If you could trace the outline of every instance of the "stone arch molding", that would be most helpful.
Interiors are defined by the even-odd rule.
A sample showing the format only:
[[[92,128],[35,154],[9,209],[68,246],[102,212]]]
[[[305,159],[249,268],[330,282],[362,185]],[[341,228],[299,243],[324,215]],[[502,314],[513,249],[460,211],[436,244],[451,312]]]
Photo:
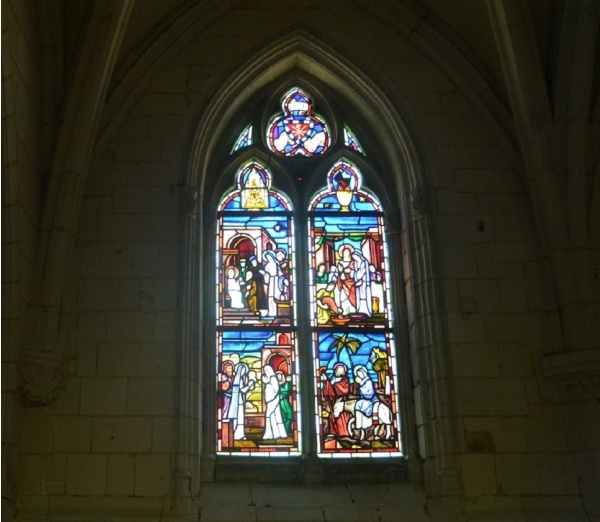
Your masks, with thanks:
[[[292,71],[308,77],[316,77],[335,91],[342,92],[378,133],[396,188],[399,208],[390,213],[392,242],[391,251],[399,273],[403,264],[405,273],[418,263],[421,284],[413,285],[414,277],[404,275],[412,287],[405,292],[414,301],[408,308],[414,316],[406,321],[417,334],[411,336],[410,358],[417,361],[412,379],[421,383],[418,401],[414,397],[415,390],[409,388],[405,402],[409,424],[414,424],[414,403],[420,404],[428,414],[416,413],[418,417],[424,418],[428,435],[420,448],[411,438],[411,428],[404,427],[407,438],[404,444],[410,471],[416,478],[421,472],[416,457],[425,457],[430,496],[458,496],[458,475],[454,456],[456,452],[455,428],[448,419],[453,418],[449,368],[443,348],[443,328],[438,305],[433,231],[426,201],[427,187],[426,177],[415,144],[397,109],[373,82],[340,54],[305,29],[299,29],[257,53],[223,84],[198,121],[193,141],[185,183],[187,192],[195,195],[197,211],[186,213],[183,223],[184,251],[180,331],[181,351],[181,416],[176,477],[188,477],[193,486],[180,483],[179,494],[197,490],[196,480],[211,478],[210,458],[200,458],[197,453],[203,442],[199,423],[190,423],[189,418],[210,418],[210,403],[188,399],[200,390],[203,344],[210,345],[211,324],[204,324],[203,295],[210,294],[199,282],[212,280],[205,261],[197,245],[211,244],[213,217],[209,207],[210,196],[205,190],[208,178],[219,174],[210,171],[211,159],[218,149],[218,141],[241,106],[263,87]],[[415,214],[411,198],[416,193],[422,194],[420,212]],[[402,370],[405,382],[409,383],[409,354],[405,354]],[[397,302],[404,302],[403,289],[396,289]],[[403,260],[401,243],[412,246]],[[199,469],[199,479],[195,478],[194,468]]]

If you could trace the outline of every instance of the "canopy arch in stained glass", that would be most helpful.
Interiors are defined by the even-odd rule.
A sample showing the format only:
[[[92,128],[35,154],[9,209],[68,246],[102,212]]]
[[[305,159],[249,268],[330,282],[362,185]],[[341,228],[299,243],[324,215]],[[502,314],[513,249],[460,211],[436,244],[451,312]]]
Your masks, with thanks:
[[[216,269],[217,291],[217,346],[216,369],[217,409],[217,453],[222,455],[249,456],[298,456],[301,451],[301,430],[295,296],[295,250],[292,205],[285,195],[271,187],[271,175],[265,167],[253,160],[240,168],[237,174],[237,188],[224,195],[218,208]]]
[[[274,116],[267,127],[266,137],[268,146],[272,152],[282,156],[314,156],[323,154],[329,149],[331,138],[330,132],[326,123],[321,117],[313,113],[313,102],[306,93],[298,88],[294,88],[285,94],[282,101],[282,108],[283,112]]]
[[[342,160],[334,165],[327,177],[327,185],[313,197],[310,203],[308,220],[312,346],[318,455],[324,458],[401,456],[400,425],[398,399],[398,381],[393,326],[393,314],[389,293],[389,266],[383,213],[378,198],[362,187],[362,177],[358,169],[348,161]]]

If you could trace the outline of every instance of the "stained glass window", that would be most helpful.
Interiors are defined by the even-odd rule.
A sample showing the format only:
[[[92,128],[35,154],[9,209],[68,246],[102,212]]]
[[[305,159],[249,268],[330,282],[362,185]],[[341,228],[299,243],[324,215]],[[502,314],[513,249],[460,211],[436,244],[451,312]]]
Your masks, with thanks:
[[[388,258],[382,209],[376,197],[362,187],[362,176],[355,166],[343,160],[335,164],[328,174],[327,186],[313,197],[310,204],[308,222],[311,301],[312,346],[317,439],[319,457],[383,457],[400,455],[401,448],[397,393],[397,382],[392,313],[389,294]]]
[[[216,360],[217,414],[217,453],[227,455],[262,456],[291,456],[300,454],[301,433],[298,382],[297,334],[295,325],[294,240],[292,206],[284,194],[271,188],[271,174],[258,162],[249,162],[238,171],[236,188],[223,197],[219,206],[217,232],[217,356]]]
[[[252,129],[253,127],[251,123],[241,132],[232,149],[231,154],[245,147],[252,145],[253,141],[252,136]]]
[[[383,209],[377,197],[363,185],[362,173],[348,158],[330,162],[325,155],[333,140],[325,120],[314,112],[313,100],[302,90],[294,87],[282,97],[281,110],[270,119],[265,129],[266,145],[278,158],[278,168],[286,169],[286,157],[310,157],[315,170],[328,169],[323,188],[310,198],[303,194],[301,184],[294,196],[307,201],[308,249],[297,259],[295,247],[294,209],[290,198],[272,186],[276,185],[268,168],[256,159],[240,165],[235,177],[235,187],[224,194],[218,207],[216,270],[216,352],[214,385],[216,389],[216,451],[219,456],[290,457],[302,455],[302,437],[309,433],[303,449],[316,448],[317,455],[324,459],[395,457],[402,455],[393,313],[390,299],[389,266]],[[338,125],[344,134],[334,137],[353,153],[366,154],[348,125]],[[248,125],[238,137],[232,153],[252,143],[252,125]],[[296,267],[309,288],[296,289]],[[300,408],[309,403],[311,416]]]
[[[326,124],[323,119],[313,113],[313,104],[308,95],[299,89],[294,88],[283,97],[282,106],[283,112],[273,117],[267,128],[267,141],[270,149],[277,154],[284,156],[293,156],[297,155],[312,156],[323,154],[330,146],[330,133]]]
[[[364,155],[366,155],[362,147],[358,141],[354,133],[350,129],[346,124],[343,129],[344,137],[344,144],[351,149]]]

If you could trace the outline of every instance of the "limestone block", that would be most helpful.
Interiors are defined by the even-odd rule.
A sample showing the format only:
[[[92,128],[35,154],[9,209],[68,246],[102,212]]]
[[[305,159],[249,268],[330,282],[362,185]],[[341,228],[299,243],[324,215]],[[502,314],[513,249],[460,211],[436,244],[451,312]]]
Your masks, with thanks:
[[[587,522],[590,520],[585,512],[581,508],[577,509],[557,509],[548,508],[544,509],[525,509],[524,512],[527,522]]]
[[[89,343],[79,342],[77,348],[77,365],[76,374],[79,376],[93,376],[96,374],[97,364],[97,357],[98,347],[96,343]]]
[[[525,339],[524,328],[524,322],[522,314],[516,313],[505,313],[485,314],[485,334],[488,341],[499,343],[524,343]]]
[[[252,489],[252,498],[257,506],[290,507],[337,505],[347,505],[351,503],[351,497],[349,491],[342,485],[326,485],[316,486],[308,485],[304,486],[288,485],[255,484]]]
[[[131,415],[145,415],[168,416],[173,415],[175,411],[175,394],[177,383],[176,379],[166,378],[149,378],[142,377],[138,378],[130,378],[127,393],[127,412]]]
[[[106,417],[102,418],[95,418],[93,422],[92,452],[117,453],[138,453],[150,451],[152,435],[152,419],[145,417]]]
[[[250,484],[238,483],[234,484],[224,483],[206,483],[201,485],[199,501],[202,506],[217,506],[230,504],[237,506],[243,505],[248,506],[254,503],[251,492]]]
[[[144,455],[136,455],[135,460],[135,479],[134,494],[137,496],[145,496],[149,497],[164,496],[169,494],[171,466],[169,454],[148,454]]]
[[[282,520],[289,520],[307,522],[321,522],[324,520],[337,520],[334,514],[334,518],[324,518],[323,512],[323,508],[316,506],[306,506],[302,508],[286,508],[266,506],[256,506],[256,520],[278,522]],[[341,520],[353,520],[352,515],[356,516],[356,508],[340,508],[347,516]],[[336,509],[336,514],[340,515],[340,509]],[[203,509],[203,516],[209,514]]]
[[[438,214],[447,215],[478,216],[480,212],[478,200],[475,193],[456,192],[451,189],[438,189],[436,192],[436,199]]]
[[[499,311],[501,307],[500,302],[500,295],[498,281],[491,279],[462,279],[458,281],[459,295],[462,297],[469,297],[475,300],[477,304],[477,310],[484,311]]]
[[[544,453],[539,455],[539,461],[542,493],[546,495],[565,495],[573,492],[573,486],[575,486],[575,491],[578,491],[577,482],[572,480],[576,477],[572,468],[572,460],[568,453]]]
[[[137,343],[118,343],[101,343],[98,347],[98,356],[97,375],[109,377],[134,376],[138,375],[139,353],[139,348]]]
[[[536,376],[535,356],[531,351],[531,344],[524,345],[520,343],[503,343],[498,345],[498,363],[499,363],[502,377],[511,378],[530,378]],[[529,325],[532,321],[525,321],[525,325]]]
[[[54,427],[54,419],[42,414],[41,410],[28,408],[23,410],[20,429],[21,434],[20,438],[21,450],[24,453],[44,453],[52,451],[52,447]]]
[[[496,452],[501,453],[507,453],[524,452],[528,450],[525,423],[526,418],[520,417],[468,417],[463,419],[465,431],[474,432],[480,432],[487,431],[491,433],[493,437]]]
[[[177,338],[177,312],[169,312],[163,311],[161,312],[157,312],[155,316],[154,327],[154,340],[157,342],[168,342]]]
[[[436,232],[440,242],[447,243],[480,243],[493,241],[496,237],[493,218],[477,216],[464,216],[446,215],[440,217],[436,222]]]
[[[508,158],[497,149],[487,148],[473,148],[471,152],[480,152],[481,156],[478,157],[485,163],[479,168],[461,168],[455,169],[456,175],[455,191],[463,192],[496,193],[523,193],[523,184],[516,172],[510,168],[502,168],[490,169],[489,165],[497,159],[502,163],[507,164]],[[485,156],[486,153],[492,153],[493,159],[489,156]]]
[[[173,452],[176,439],[176,417],[154,417],[152,420],[152,442],[151,451],[155,453],[166,453]]]
[[[144,342],[153,341],[154,318],[153,314],[134,311],[125,311],[106,312],[106,323],[107,327],[106,340],[113,342]]]
[[[346,486],[350,493],[354,505],[388,505],[392,505],[401,504],[406,506],[411,505],[425,505],[426,499],[423,490],[409,483],[397,483],[393,484],[347,484]]]
[[[527,285],[522,264],[511,263],[507,265],[506,275],[498,280],[500,291],[500,295],[502,310],[509,311],[518,311],[523,312],[529,309],[529,305],[527,293]]]
[[[170,115],[185,114],[189,111],[188,104],[188,96],[184,93],[174,93],[146,92],[139,100],[137,104],[132,110],[132,114],[144,115],[153,114],[165,114]],[[148,158],[143,158],[138,161],[148,161]]]
[[[440,257],[440,267],[444,278],[451,279],[475,279],[479,277],[478,261],[477,252],[474,245],[463,245],[454,243],[442,244],[439,249]]]
[[[66,492],[70,495],[104,495],[106,487],[107,456],[102,454],[80,454],[75,453],[67,455]]]
[[[177,64],[170,64],[157,76],[149,87],[147,92],[154,93],[187,93],[187,79],[189,75],[189,68],[187,65]]]
[[[133,273],[133,249],[131,245],[125,242],[117,242],[110,240],[111,241],[101,243],[99,258],[95,261],[99,266],[98,273],[107,278],[125,278],[132,277]]]
[[[526,220],[523,215],[524,210],[526,207],[522,194],[512,193],[497,193],[478,193],[476,197],[478,204],[478,212],[484,215],[493,216],[497,235],[498,238],[507,241],[523,241],[533,233]]]
[[[102,265],[100,261],[101,245],[94,243],[78,242],[73,252],[74,258],[80,268],[81,277],[84,278],[91,277],[89,278],[98,277]]]
[[[170,164],[162,160],[150,162],[149,161],[131,162],[116,162],[113,169],[118,171],[127,185],[133,186],[156,187],[161,188],[170,187],[180,181],[179,174],[173,172]]]
[[[118,130],[115,134],[115,139],[123,140],[132,139],[145,139],[149,137],[148,132],[148,116],[144,115],[135,115],[129,114]]]
[[[499,353],[500,349],[499,345],[491,343],[462,343],[458,344],[452,344],[452,359],[455,363],[456,369],[455,377],[462,377],[479,378],[486,377],[500,377],[502,374],[502,370]]]
[[[494,455],[490,454],[473,454],[461,456],[461,462],[462,474],[466,497],[486,495],[493,495],[497,493],[496,474]]]
[[[62,454],[53,453],[44,456],[42,482],[42,492],[50,495],[54,494],[61,495],[65,493],[66,471],[66,466],[67,458],[66,454]]]
[[[545,404],[531,405],[531,414],[526,420],[527,434],[531,451],[542,451],[557,452],[568,451],[569,447],[566,428],[567,424],[565,417],[562,410],[559,405]]]
[[[454,386],[456,397],[456,406],[458,415],[484,415],[486,411],[486,407],[484,398],[481,393],[482,379],[460,378],[454,380]]]
[[[134,268],[133,273],[136,278],[152,278],[160,276],[158,258],[160,246],[160,243],[137,243],[133,246],[134,250]]]
[[[514,262],[529,261],[530,259],[528,244],[524,242],[510,241],[500,241],[500,236],[498,241],[491,244],[490,246],[492,259],[497,262]]]
[[[479,392],[484,398],[486,406],[486,411],[489,415],[508,416],[527,415],[529,412],[529,406],[525,389],[525,380],[521,379],[482,379]]]
[[[137,186],[126,186],[122,187],[115,187],[113,191],[112,203],[113,205],[112,211],[115,213],[132,214],[150,214],[157,213],[159,209],[159,200],[161,192],[165,190],[157,187]]]
[[[177,281],[173,278],[157,278],[147,279],[140,279],[140,291],[152,296],[154,303],[154,309],[159,310],[164,310],[175,311],[177,308]]]
[[[200,520],[204,520],[218,522],[230,522],[235,520],[237,522],[256,522],[257,520],[256,508],[248,505],[242,506],[228,504],[224,504],[219,506],[214,505],[202,506],[200,509]],[[314,520],[322,521],[322,512],[319,510],[321,517]],[[276,511],[281,517],[281,511],[277,510]]]
[[[78,316],[78,340],[85,342],[97,342],[106,340],[106,312],[88,311],[81,311]]]
[[[98,223],[98,198],[89,196],[82,199],[82,206],[78,223],[77,224],[77,233],[76,235],[77,241],[94,241],[97,239]]]
[[[105,278],[84,278],[81,283],[78,302],[80,310],[101,310],[114,309],[117,303],[118,289],[118,280]]]
[[[83,379],[81,386],[81,415],[125,415],[127,408],[127,378],[96,378]]]
[[[61,416],[55,418],[55,423],[53,449],[56,452],[85,452],[90,451],[92,438],[92,419],[87,417],[79,417]]]
[[[453,343],[484,343],[486,340],[486,327],[485,316],[481,314],[455,313],[447,313],[446,317],[448,328],[448,340]]]
[[[117,455],[113,454],[108,456],[106,494],[116,496],[132,496],[134,493],[135,467],[135,456],[131,455]]]
[[[539,495],[541,491],[540,469],[539,468],[537,455],[520,453],[516,454],[496,454],[495,461],[498,485],[498,493],[506,495]]]
[[[21,454],[19,461],[19,478],[20,488],[19,492],[23,495],[36,495],[41,493],[41,486],[43,463],[43,456],[40,454]]]
[[[176,345],[171,342],[168,343],[141,343],[139,349],[139,372],[140,376],[153,377],[177,377],[177,366]]]

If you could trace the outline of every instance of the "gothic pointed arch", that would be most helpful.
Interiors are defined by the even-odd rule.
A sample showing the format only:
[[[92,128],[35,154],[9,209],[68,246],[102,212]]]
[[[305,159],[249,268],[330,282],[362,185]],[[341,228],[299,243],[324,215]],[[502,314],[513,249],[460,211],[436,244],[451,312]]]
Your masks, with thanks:
[[[408,348],[399,359],[401,377],[405,385],[399,392],[403,423],[411,430],[416,417],[420,418],[425,435],[419,445],[408,436],[402,449],[407,461],[414,463],[413,472],[417,474],[416,456],[426,457],[425,471],[429,476],[431,494],[452,494],[457,491],[458,473],[454,459],[455,447],[450,379],[447,361],[443,349],[443,329],[438,310],[434,244],[429,212],[427,181],[421,159],[401,115],[382,90],[348,60],[310,32],[300,29],[255,54],[253,59],[242,65],[206,107],[197,124],[186,180],[187,192],[195,195],[196,206],[188,214],[184,223],[185,252],[184,257],[183,305],[181,316],[181,345],[183,361],[196,361],[193,365],[182,365],[181,398],[189,397],[193,386],[204,377],[195,374],[193,368],[199,368],[201,372],[213,367],[210,350],[212,306],[211,287],[211,264],[215,254],[200,255],[197,246],[214,244],[215,190],[226,185],[224,171],[232,171],[230,156],[231,148],[243,127],[235,128],[234,122],[256,98],[265,99],[265,92],[274,86],[283,87],[290,79],[331,95],[336,94],[347,100],[370,135],[369,141],[378,144],[379,164],[396,207],[387,206],[385,214],[390,241],[390,257],[398,275],[391,291],[398,304],[410,299],[408,306],[399,306],[400,323]],[[203,479],[214,479],[214,458],[207,449],[213,447],[209,432],[198,433],[197,424],[188,422],[190,418],[209,418],[214,415],[214,402],[205,396],[199,398],[198,410],[194,410],[195,402],[183,402],[180,442],[180,465],[188,465],[196,458]],[[268,167],[277,171],[278,158],[270,158]],[[429,410],[415,413],[414,402]],[[240,152],[252,158],[252,146]],[[408,360],[414,360],[411,377]],[[199,445],[203,448],[202,460],[198,454]],[[345,141],[340,127],[340,141]],[[191,460],[185,455],[197,455]],[[411,382],[423,384],[412,387]],[[404,278],[405,286],[398,284]]]

